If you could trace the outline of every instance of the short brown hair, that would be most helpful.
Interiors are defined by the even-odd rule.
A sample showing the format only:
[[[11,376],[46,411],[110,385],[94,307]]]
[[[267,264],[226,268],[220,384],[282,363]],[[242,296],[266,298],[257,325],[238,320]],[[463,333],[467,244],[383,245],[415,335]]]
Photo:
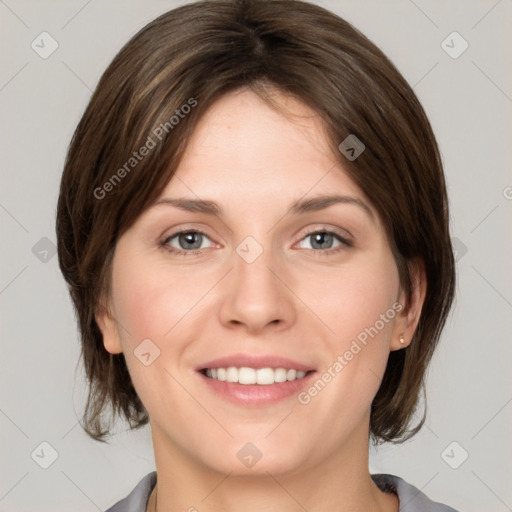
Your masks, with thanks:
[[[349,23],[325,9],[300,0],[209,0],[196,2],[168,11],[144,27],[120,50],[102,76],[77,127],[68,150],[58,200],[56,225],[60,268],[68,284],[78,319],[84,364],[90,388],[82,426],[91,437],[100,441],[110,432],[111,422],[105,424],[101,414],[108,405],[135,429],[149,422],[148,413],[134,389],[123,354],[110,354],[105,350],[95,316],[101,297],[109,297],[112,256],[117,240],[161,193],[176,170],[185,147],[202,114],[225,93],[247,86],[271,104],[269,88],[276,88],[302,101],[322,117],[333,153],[376,208],[382,220],[399,271],[400,283],[411,300],[410,262],[419,257],[424,265],[428,285],[419,323],[409,347],[391,352],[384,378],[371,406],[370,431],[373,440],[400,442],[414,435],[422,427],[425,415],[413,429],[408,428],[424,384],[425,373],[452,303],[455,284],[455,269],[449,230],[448,202],[440,154],[429,121],[411,87],[381,51]],[[355,161],[349,161],[337,147],[351,133],[363,142],[367,148]],[[161,138],[142,160],[130,161],[134,151],[147,144],[159,126]]]

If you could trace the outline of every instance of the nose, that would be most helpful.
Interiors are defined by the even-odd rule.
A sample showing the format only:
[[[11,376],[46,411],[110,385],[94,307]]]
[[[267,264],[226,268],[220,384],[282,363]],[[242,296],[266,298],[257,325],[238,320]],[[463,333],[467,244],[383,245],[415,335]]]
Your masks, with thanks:
[[[281,330],[288,328],[295,322],[296,312],[293,293],[287,285],[287,272],[283,261],[273,257],[271,250],[263,248],[263,252],[253,261],[243,253],[234,251],[232,260],[233,268],[226,277],[222,293],[222,302],[219,315],[221,322],[225,327],[242,329],[248,334],[258,334],[266,329]]]

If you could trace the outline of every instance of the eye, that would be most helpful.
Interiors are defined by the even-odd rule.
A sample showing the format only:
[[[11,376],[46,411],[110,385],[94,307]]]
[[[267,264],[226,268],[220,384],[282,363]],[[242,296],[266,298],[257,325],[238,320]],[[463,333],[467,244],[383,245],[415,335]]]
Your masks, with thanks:
[[[321,230],[316,230],[307,234],[301,241],[310,239],[311,241],[308,247],[302,247],[302,248],[314,250],[315,252],[326,253],[330,254],[342,250],[347,247],[351,247],[352,243],[335,231]],[[337,241],[339,245],[333,247],[333,246]]]
[[[160,242],[160,246],[170,253],[185,256],[197,254],[203,249],[208,247],[203,245],[206,239],[211,241],[205,233],[197,230],[182,230],[170,235]],[[300,248],[311,250],[318,254],[330,254],[335,253],[353,245],[350,241],[337,232],[322,229],[308,233],[301,241],[310,239],[309,247],[302,247]]]
[[[186,255],[195,254],[206,247],[203,246],[204,239],[209,239],[209,237],[203,232],[196,230],[182,230],[170,235],[159,244],[169,252],[180,255]]]

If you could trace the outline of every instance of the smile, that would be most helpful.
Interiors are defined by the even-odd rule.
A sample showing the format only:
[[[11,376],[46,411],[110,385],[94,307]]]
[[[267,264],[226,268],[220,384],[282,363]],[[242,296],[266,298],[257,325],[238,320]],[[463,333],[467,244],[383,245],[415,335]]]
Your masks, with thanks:
[[[281,383],[298,380],[304,378],[308,372],[294,369],[278,368],[273,368],[269,367],[263,368],[238,367],[230,366],[231,367],[208,368],[203,370],[203,374],[209,378],[221,381],[225,381],[231,383],[237,383],[245,385],[271,385],[277,383]]]
[[[201,361],[195,368],[197,374],[200,378],[201,385],[210,391],[213,400],[227,401],[238,406],[246,407],[266,407],[284,400],[290,400],[308,386],[317,373],[315,369],[318,363],[312,364],[306,361],[310,357],[304,356],[302,361],[289,358],[275,354],[260,354],[238,353]]]

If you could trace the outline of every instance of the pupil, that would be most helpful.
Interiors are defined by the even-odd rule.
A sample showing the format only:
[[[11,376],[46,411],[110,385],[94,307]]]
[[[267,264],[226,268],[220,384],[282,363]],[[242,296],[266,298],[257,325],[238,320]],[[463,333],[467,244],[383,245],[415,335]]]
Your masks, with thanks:
[[[181,234],[180,239],[180,245],[185,246],[184,248],[192,249],[196,249],[200,247],[201,245],[201,238],[200,240],[201,235],[198,233],[184,233],[186,234]],[[194,242],[194,237],[198,237],[199,241]],[[193,246],[187,246],[187,244],[191,244]]]
[[[198,233],[185,233],[180,235],[180,242],[181,246],[189,244],[192,245],[186,248],[196,249],[201,246],[201,235]],[[324,233],[317,233],[313,235],[313,247],[318,248],[329,248],[332,244],[332,234]],[[197,237],[196,241],[193,240]]]
[[[313,236],[313,246],[314,248],[318,241],[318,248],[330,248],[330,246],[332,242],[332,237],[333,235],[326,233],[318,233],[314,235]]]

